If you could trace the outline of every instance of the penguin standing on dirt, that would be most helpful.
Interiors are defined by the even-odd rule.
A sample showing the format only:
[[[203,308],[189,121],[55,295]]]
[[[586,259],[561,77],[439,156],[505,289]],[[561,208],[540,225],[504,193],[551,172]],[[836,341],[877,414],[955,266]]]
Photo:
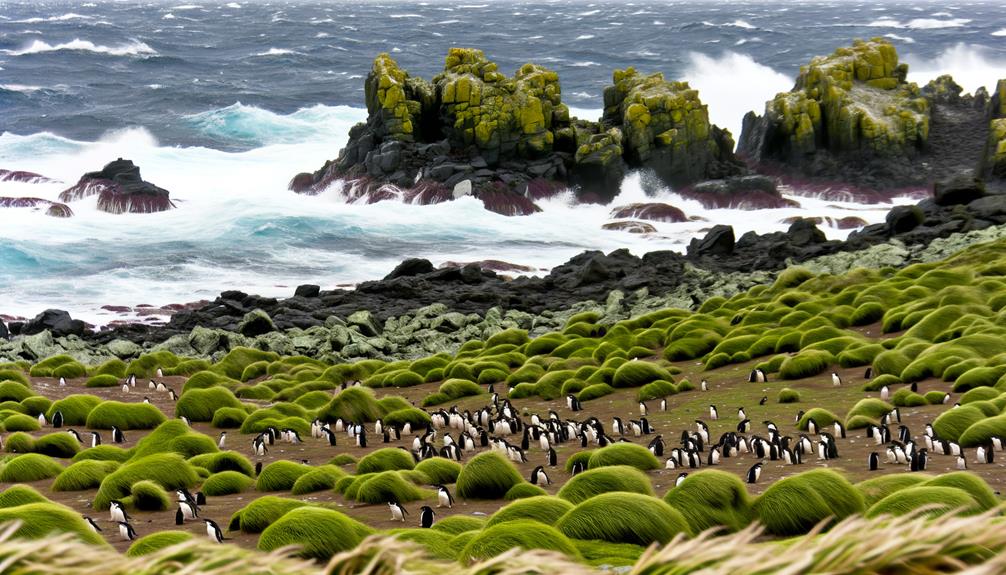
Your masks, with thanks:
[[[113,425],[111,430],[113,443],[119,444],[124,443],[126,439],[123,433],[118,427]]]
[[[123,540],[132,541],[136,539],[137,535],[133,527],[129,523],[121,520],[118,524],[119,529],[119,533]]]
[[[870,471],[875,471],[879,470],[880,464],[880,455],[876,452],[871,452],[869,456],[868,467]]]
[[[83,518],[88,524],[90,528],[96,532],[102,532],[102,530],[92,518],[88,516],[84,515]]]
[[[675,487],[680,486],[683,481],[687,478],[689,474],[687,472],[683,472],[679,474],[675,480]]]
[[[407,510],[400,504],[396,500],[388,503],[392,516],[392,521],[400,521],[404,522],[405,518],[408,514]]]
[[[427,506],[422,506],[420,512],[420,528],[429,528],[433,525],[435,518],[435,512],[431,507]]]
[[[358,432],[356,436],[356,440],[357,446],[363,448],[367,447],[366,432],[364,427],[360,425]]]
[[[889,388],[886,384],[881,388],[880,393],[880,398],[885,401],[887,401],[888,400],[890,395]]]
[[[176,510],[175,519],[175,525],[180,526],[184,524],[185,517],[183,512],[180,507]]]
[[[557,466],[557,454],[554,448],[550,447],[547,454],[547,462],[548,466],[553,467]]]
[[[198,509],[196,505],[192,502],[186,501],[179,501],[179,510],[181,510],[182,514],[184,520],[193,520],[198,518]]]
[[[872,379],[873,375],[873,370],[872,366],[868,366],[865,371],[864,375],[864,379],[868,380]]]
[[[708,383],[706,379],[702,379],[700,383],[700,388],[702,392],[708,391]]]
[[[834,386],[841,386],[842,382],[840,377],[839,376],[836,372],[832,372],[831,376],[832,382]]]
[[[748,471],[746,476],[746,480],[748,484],[753,484],[757,483],[760,478],[763,462],[758,462],[753,465]]]
[[[53,414],[51,424],[53,428],[62,428],[64,419],[61,411],[58,410]]]
[[[543,466],[538,465],[532,472],[530,477],[530,481],[532,485],[542,485],[546,486],[552,484],[549,478],[545,472]]]
[[[717,420],[718,418],[718,411],[715,405],[710,405],[709,410],[709,415],[711,420]]]
[[[59,386],[61,387],[65,387],[66,385],[66,378],[61,376],[59,379]]]
[[[219,436],[218,441],[218,448],[220,449],[224,449],[227,436],[227,432],[226,431],[222,431]]]
[[[443,507],[452,508],[454,500],[452,495],[446,486],[442,485],[437,485],[438,493],[438,507]]]
[[[222,530],[216,522],[210,519],[204,519],[206,526],[206,531],[209,538],[217,543],[222,543],[226,539],[223,535]]]
[[[739,420],[743,420],[747,419],[746,413],[743,407],[739,407],[737,411],[737,417]]]
[[[640,415],[642,416],[646,416],[648,412],[648,408],[645,402],[640,401],[639,403],[639,407]]]
[[[45,413],[39,413],[38,418],[37,417],[38,421],[40,427],[44,427],[48,423],[44,414]]]

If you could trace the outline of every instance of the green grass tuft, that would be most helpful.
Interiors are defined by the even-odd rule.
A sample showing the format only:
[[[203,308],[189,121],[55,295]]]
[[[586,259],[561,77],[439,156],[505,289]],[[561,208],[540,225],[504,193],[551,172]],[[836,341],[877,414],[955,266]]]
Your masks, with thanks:
[[[978,506],[974,499],[962,490],[951,487],[927,486],[923,485],[899,490],[879,501],[867,510],[865,516],[869,518],[885,515],[899,516],[917,512],[924,508],[928,508],[922,513],[927,517],[934,518],[950,513],[972,514],[978,512]]]
[[[600,540],[615,543],[630,543],[644,546],[655,542],[666,543],[679,533],[690,534],[690,528],[681,513],[660,499],[635,493],[618,492],[601,494],[581,503],[561,517],[556,525],[557,529],[568,537],[583,540]]]
[[[664,501],[679,511],[684,517],[695,534],[714,527],[722,527],[731,532],[739,531],[750,523],[754,516],[751,506],[751,500],[743,482],[734,474],[713,469],[708,469],[689,474],[681,484],[671,488],[664,497]]]
[[[624,364],[617,369],[612,380],[612,387],[619,388],[639,387],[659,380],[673,382],[673,377],[671,373],[665,369],[655,364],[643,361],[631,361]]]
[[[63,470],[56,478],[52,486],[52,491],[80,491],[98,488],[105,477],[119,468],[121,463],[112,461],[84,460],[72,464]]]
[[[787,358],[783,361],[779,369],[779,376],[783,379],[789,380],[810,377],[823,373],[834,361],[834,357],[830,353],[820,350],[807,350]]]
[[[653,495],[653,490],[649,478],[641,471],[633,467],[625,466],[607,466],[585,471],[569,479],[558,492],[558,496],[575,504],[579,503],[603,493],[614,492],[628,492],[649,495]]]
[[[444,485],[455,483],[462,469],[462,465],[454,461],[439,457],[426,459],[415,465],[415,470],[425,474],[433,485],[440,484]]]
[[[472,538],[459,554],[459,560],[465,562],[491,558],[514,548],[529,550],[540,549],[554,551],[575,559],[580,558],[579,552],[569,539],[553,527],[532,520],[516,520],[487,527]]]
[[[626,465],[644,471],[658,469],[662,466],[653,453],[647,448],[637,444],[626,442],[616,442],[592,452],[586,466],[591,469],[607,466]]]
[[[63,471],[63,467],[52,459],[44,455],[32,453],[17,456],[7,461],[0,472],[0,482],[9,483],[27,483],[55,477]]]
[[[561,517],[575,506],[562,498],[545,495],[540,495],[521,499],[507,505],[496,512],[490,517],[486,525],[490,526],[505,522],[519,520],[531,520],[553,526]]]
[[[799,402],[801,398],[801,394],[796,390],[789,388],[784,388],[779,391],[777,401],[782,404],[795,403]]]
[[[376,421],[383,413],[372,390],[362,387],[349,387],[338,394],[324,407],[320,409],[317,416],[324,421],[334,421],[341,418],[345,421],[358,423]]]
[[[384,448],[373,451],[358,461],[356,469],[357,473],[372,473],[391,470],[412,470],[415,466],[415,462],[411,453],[403,449],[395,448]]]
[[[868,509],[882,499],[898,491],[923,484],[929,479],[928,475],[916,473],[895,473],[876,477],[858,483],[854,486],[863,495],[865,505]]]
[[[865,506],[862,494],[841,475],[831,470],[816,469],[779,480],[770,486],[753,504],[753,511],[769,533],[781,536],[803,534],[825,519],[841,520],[855,513],[863,513]]]
[[[256,484],[256,490],[261,492],[280,491],[287,491],[292,489],[298,478],[313,470],[311,466],[286,460],[277,460],[264,467],[257,479]]]
[[[206,389],[194,389],[186,392],[181,395],[175,405],[175,413],[176,417],[186,416],[193,422],[207,422],[213,420],[215,412],[222,408],[241,408],[242,404],[229,389],[221,387],[214,387]]]
[[[259,533],[292,510],[309,505],[308,503],[298,500],[273,496],[263,496],[254,500],[233,514],[230,520],[228,530],[233,531],[239,530],[245,533]]]
[[[258,550],[270,551],[291,545],[298,546],[298,555],[323,561],[337,553],[353,549],[366,537],[373,532],[371,528],[337,511],[311,507],[303,507],[290,511],[264,530],[258,541]]]
[[[510,488],[523,481],[521,474],[512,463],[496,452],[484,452],[473,457],[463,468],[457,478],[457,495],[462,498],[469,499],[501,499]]]
[[[396,501],[403,503],[423,499],[431,496],[430,492],[419,488],[405,479],[399,471],[384,471],[372,475],[368,475],[365,480],[361,482],[352,498],[359,502],[376,504]]]
[[[504,496],[503,499],[507,501],[514,501],[531,497],[546,495],[548,494],[542,487],[527,482],[523,482],[515,485],[508,490]]]
[[[347,477],[347,473],[338,467],[331,465],[323,465],[299,477],[294,484],[291,490],[292,495],[303,495],[320,491],[333,489],[337,481],[343,477]]]
[[[74,394],[54,402],[49,408],[46,413],[47,420],[51,421],[54,414],[58,411],[62,413],[64,420],[64,425],[69,426],[86,424],[89,413],[98,405],[102,403],[102,399],[94,395]]]
[[[157,482],[146,480],[135,482],[131,487],[131,495],[123,502],[135,509],[143,511],[166,511],[172,504],[172,500],[161,486]]]
[[[194,486],[198,481],[198,476],[194,468],[177,454],[162,453],[132,460],[104,478],[94,499],[93,508],[103,510],[108,508],[112,500],[120,500],[129,495],[131,486],[138,481],[149,480],[156,482],[168,491],[183,487],[188,488]]]
[[[86,423],[87,427],[94,429],[110,429],[115,426],[122,430],[145,429],[152,429],[164,422],[166,418],[162,412],[153,405],[145,403],[124,403],[116,401],[104,401],[89,412]]]
[[[128,557],[140,557],[154,553],[166,548],[184,543],[193,539],[193,535],[185,531],[170,530],[152,533],[142,537],[133,542],[125,554]]]
[[[205,495],[209,497],[221,496],[244,492],[251,488],[255,482],[253,478],[236,471],[222,471],[211,475],[204,481],[201,488]]]

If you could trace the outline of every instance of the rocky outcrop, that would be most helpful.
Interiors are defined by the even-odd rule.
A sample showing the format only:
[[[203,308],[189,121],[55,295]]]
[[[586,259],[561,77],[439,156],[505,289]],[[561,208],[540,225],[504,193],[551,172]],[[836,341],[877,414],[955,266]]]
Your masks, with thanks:
[[[69,203],[93,195],[98,195],[97,209],[113,214],[130,213],[150,213],[164,211],[176,207],[170,199],[168,191],[143,180],[140,175],[140,169],[131,161],[120,158],[105,165],[101,171],[85,173],[75,185],[63,191],[59,197],[60,201]]]
[[[1006,79],[1000,79],[998,83],[995,92],[990,100],[988,108],[989,124],[989,132],[985,149],[979,167],[979,172],[984,178],[1000,182],[1006,179]]]
[[[961,97],[960,88],[948,77],[941,78],[922,89],[906,81],[907,65],[899,62],[895,47],[882,38],[869,41],[857,41],[850,47],[839,48],[831,56],[815,58],[802,68],[793,91],[779,94],[767,104],[762,117],[750,112],[745,118],[737,153],[769,172],[781,167],[786,174],[850,183],[864,188],[881,190],[914,186],[924,188],[963,169],[971,169],[977,161],[977,149],[972,142],[984,142],[984,129],[980,122],[984,99],[982,95]]]
[[[605,89],[605,116],[599,123],[569,117],[556,72],[534,64],[524,64],[509,78],[478,49],[451,48],[442,72],[429,81],[409,75],[386,53],[377,57],[365,82],[368,121],[351,129],[348,143],[337,158],[313,173],[297,174],[289,185],[294,192],[316,194],[340,180],[347,202],[373,202],[391,199],[418,204],[436,203],[471,196],[482,201],[486,208],[509,216],[537,212],[534,201],[573,186],[580,201],[608,203],[617,193],[627,169],[652,170],[666,185],[687,185],[704,179],[728,177],[743,172],[742,164],[733,157],[731,134],[710,124],[706,107],[687,83],[665,81],[660,74],[644,76],[631,69],[614,72],[613,84]]]
[[[65,204],[39,198],[25,197],[0,197],[0,208],[18,208],[45,209],[48,216],[63,218],[73,216],[72,210]]]
[[[689,220],[680,209],[665,203],[635,203],[613,209],[610,215],[614,219],[624,219],[635,218],[654,221],[669,222],[683,222]]]

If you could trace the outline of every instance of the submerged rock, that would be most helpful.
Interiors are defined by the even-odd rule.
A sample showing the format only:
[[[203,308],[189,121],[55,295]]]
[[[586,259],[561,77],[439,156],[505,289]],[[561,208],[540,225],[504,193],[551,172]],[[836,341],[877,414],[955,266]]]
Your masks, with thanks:
[[[36,173],[24,171],[15,171],[3,169],[0,169],[0,182],[14,182],[35,184],[42,183],[48,183],[54,181],[42,175]]]
[[[639,221],[631,221],[614,222],[603,224],[601,229],[613,231],[623,231],[636,234],[645,234],[657,232],[657,229],[651,224]]]
[[[98,194],[97,209],[113,214],[130,213],[150,213],[168,210],[176,207],[170,199],[168,191],[143,180],[140,175],[140,169],[131,161],[120,158],[107,164],[101,171],[85,173],[77,183],[60,194],[59,199],[63,202],[70,202]]]
[[[46,209],[46,215],[53,217],[64,218],[74,216],[72,211],[66,204],[51,201],[39,198],[25,197],[0,197],[0,208],[19,208]]]

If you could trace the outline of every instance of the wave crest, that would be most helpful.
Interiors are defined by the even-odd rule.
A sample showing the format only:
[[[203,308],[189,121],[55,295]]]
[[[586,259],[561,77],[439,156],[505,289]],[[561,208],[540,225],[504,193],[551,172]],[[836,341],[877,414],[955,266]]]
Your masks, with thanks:
[[[87,40],[77,38],[72,41],[53,45],[41,40],[35,40],[25,48],[18,50],[3,50],[2,53],[13,56],[17,56],[62,51],[79,51],[116,56],[145,56],[158,54],[158,52],[145,43],[137,40],[132,40],[128,43],[112,46],[99,45]]]

